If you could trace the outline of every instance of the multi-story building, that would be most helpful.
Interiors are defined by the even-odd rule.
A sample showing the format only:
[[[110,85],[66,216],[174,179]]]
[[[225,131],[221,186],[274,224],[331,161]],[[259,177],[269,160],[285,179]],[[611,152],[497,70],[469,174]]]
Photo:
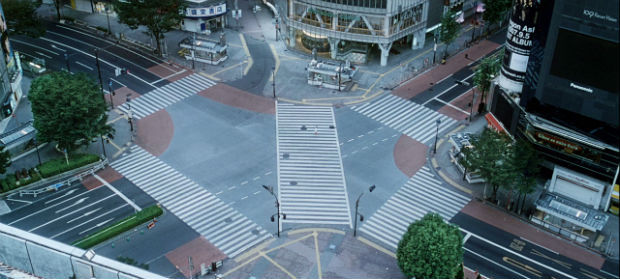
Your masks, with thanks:
[[[181,25],[181,29],[183,30],[200,34],[209,34],[214,31],[223,29],[226,25],[227,4],[225,0],[186,0],[187,6],[184,12],[184,18]]]
[[[21,81],[22,77],[22,73],[19,61],[12,49],[8,39],[7,26],[3,11],[0,4],[0,53],[2,57],[0,59],[0,99],[2,106],[0,113],[0,133],[4,130],[9,121],[8,117],[12,115],[14,110],[17,106],[22,96]]]
[[[499,85],[494,92],[490,108],[511,134],[530,141],[544,158],[544,166],[554,171],[543,195],[537,204],[537,209],[541,212],[546,225],[553,226],[561,231],[563,224],[591,231],[599,231],[603,222],[598,211],[617,210],[617,186],[620,167],[619,92],[618,76],[620,63],[618,53],[619,33],[619,0],[580,0],[530,1],[520,0],[516,1],[508,31],[505,55]],[[564,228],[564,232],[571,237],[585,239],[573,230]]]
[[[393,43],[400,40],[406,40],[415,49],[423,47],[425,41],[426,21],[428,10],[428,0],[276,0],[275,5],[279,15],[277,26],[280,36],[292,47],[299,43],[309,50],[315,49],[319,52],[329,52],[332,59],[346,60],[346,54],[355,53],[367,56],[369,46],[376,45],[380,50],[380,59],[382,67],[386,65]]]

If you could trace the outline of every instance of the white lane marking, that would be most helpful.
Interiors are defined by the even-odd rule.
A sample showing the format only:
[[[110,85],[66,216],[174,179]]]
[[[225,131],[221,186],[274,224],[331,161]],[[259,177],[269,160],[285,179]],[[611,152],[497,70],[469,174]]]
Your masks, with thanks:
[[[110,78],[110,80],[119,84],[124,87],[128,87],[126,85],[118,81],[113,78]]]
[[[533,242],[525,238],[521,237],[519,238],[523,240],[524,240],[530,243],[539,247],[548,251],[557,255],[559,255],[559,253],[552,250],[548,248]]]
[[[228,190],[232,190],[236,188],[238,186],[232,186],[228,188]]]
[[[115,218],[111,218],[107,220],[97,224],[93,227],[82,231],[78,233],[78,235],[82,235],[84,233],[101,226],[113,220]]]
[[[128,198],[121,192],[111,185],[106,181],[97,175],[95,174],[93,174],[93,178],[94,177],[104,184],[107,187],[117,195],[127,202],[130,205],[137,211],[140,211],[141,209],[140,207],[136,205],[133,201]]]
[[[471,237],[471,234],[469,233],[467,233],[463,239],[463,244],[465,244],[467,240]]]
[[[368,149],[368,146],[364,146],[364,148],[363,146],[361,150],[364,150]]]
[[[89,211],[81,215],[70,220],[66,222],[68,224],[74,222],[76,220],[89,215],[98,211],[102,209],[101,208],[102,207],[97,208],[91,211]]]
[[[67,52],[67,50],[61,48],[55,45],[56,44],[51,44],[51,47],[59,50],[63,52]]]
[[[25,219],[34,215],[42,212],[52,208],[56,206],[64,203],[80,196],[90,192],[91,191],[86,191],[84,192],[79,194],[66,200],[50,206],[40,210],[32,213],[16,220],[12,221],[12,222],[7,224],[7,225],[11,225],[15,223]],[[99,188],[92,190],[93,191],[97,190]]]
[[[186,69],[182,69],[181,71],[174,73],[168,76],[162,78],[151,83],[152,84],[158,83],[158,82],[169,79],[170,78],[185,72],[187,71]]]
[[[351,142],[355,140],[356,139],[351,139],[347,140],[347,142]]]
[[[437,96],[438,97],[449,91],[455,87],[459,85],[458,84],[454,84],[448,88],[440,93],[434,97],[421,104],[423,106],[424,106],[428,103],[434,100],[438,100]]]
[[[56,211],[54,212],[57,214],[68,209],[73,206],[77,205],[83,202],[90,197],[86,197],[81,199],[80,199],[76,201],[72,204]]]
[[[365,135],[361,134],[363,135],[358,135],[357,138],[361,138]]]
[[[374,142],[372,145],[374,146],[378,144],[378,142]]]
[[[254,181],[258,180],[259,178],[260,180],[260,176],[256,176],[258,177],[254,177],[253,180]]]
[[[388,140],[388,139],[389,138],[385,138],[380,141],[384,142]]]
[[[399,135],[397,134],[395,134],[391,136],[393,138]]]
[[[117,47],[121,48],[126,51],[128,51],[144,59],[156,64],[173,72],[175,71],[175,69],[165,66],[165,61],[157,61],[150,58],[142,55],[139,53],[132,50],[121,45],[117,45]],[[56,25],[57,27],[69,30],[73,32],[88,36],[95,39],[108,43],[110,42],[106,40],[104,40],[96,36],[86,33],[64,26],[60,25]],[[48,32],[52,32],[52,33],[61,35],[63,34],[56,33],[52,31],[46,31]]]
[[[601,272],[611,276],[614,278],[619,278],[618,276],[610,273],[603,270],[598,270]]]
[[[69,195],[75,192],[76,190],[77,189],[72,189],[70,190],[66,193],[61,196],[55,198],[51,200],[44,202],[44,204],[47,204],[54,201]]]
[[[159,88],[157,87],[156,86],[151,84],[139,77],[131,73],[128,73],[130,74],[126,74],[133,77],[140,81],[142,81],[142,82],[147,84],[154,88]]]
[[[65,233],[81,226],[96,219],[100,218],[113,212],[117,210],[126,206],[128,205],[126,204],[122,204],[122,205],[118,207],[103,214],[83,222],[66,230],[59,233],[49,238],[53,239]]]
[[[249,196],[245,196],[240,199],[242,200],[249,198],[247,197]]]
[[[59,55],[59,53],[53,51],[43,47],[26,42],[16,39],[12,38],[10,39],[11,43],[15,43],[22,44],[32,47],[40,49],[47,52],[51,53],[55,55]]]
[[[453,75],[454,74],[451,74],[447,76],[435,83],[436,84],[438,84],[444,81]]]
[[[264,174],[266,176],[272,174],[272,171],[269,171]]]
[[[454,104],[448,103],[440,99],[436,98],[435,97],[436,101],[437,101],[449,106],[452,107],[452,108],[462,112],[463,113],[467,115],[469,115],[469,112],[465,111],[462,109],[453,105]]]
[[[500,267],[507,270],[512,273],[516,274],[524,278],[529,278],[529,277],[522,274],[499,263],[481,255],[465,247],[463,247],[463,249],[483,259]]]
[[[240,185],[244,185],[248,183],[247,179],[246,181],[241,182]]]
[[[375,132],[372,130],[370,131],[368,131],[367,134],[371,134]]]
[[[91,71],[93,70],[93,68],[84,64],[79,61],[75,61],[76,64],[88,69]]]
[[[522,255],[502,246],[495,243],[475,234],[468,231],[462,228],[460,228],[460,230],[466,233],[468,233],[477,238],[481,240],[498,248],[508,252],[512,254],[528,261],[538,265],[552,271],[557,273],[567,278],[577,279],[577,278],[546,265],[531,259]]]
[[[257,191],[252,194],[256,195],[259,194],[261,191]]]
[[[42,56],[47,58],[52,59],[52,57],[48,55],[42,53],[38,51],[35,51],[35,53]]]
[[[224,191],[220,191],[214,194],[216,195],[216,196],[222,193]]]
[[[6,200],[11,201],[24,203],[31,204],[34,202],[30,201],[22,200],[18,199],[6,198]]]
[[[51,220],[36,227],[29,230],[29,232],[31,232],[40,228],[56,221],[69,215],[79,211],[83,209],[99,203],[104,201],[110,198],[116,196],[114,195],[110,195],[103,199],[97,201],[88,205],[86,205],[82,207],[71,212],[65,214],[61,216]]]

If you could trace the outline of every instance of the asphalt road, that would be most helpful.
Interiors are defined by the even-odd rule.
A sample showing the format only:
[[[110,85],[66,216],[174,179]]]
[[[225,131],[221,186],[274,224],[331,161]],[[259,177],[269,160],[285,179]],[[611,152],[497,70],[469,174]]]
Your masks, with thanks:
[[[597,270],[591,267],[575,261],[549,249],[533,243],[528,240],[516,236],[508,232],[499,229],[463,213],[459,213],[450,221],[460,226],[464,230],[465,242],[464,246],[465,252],[464,262],[467,267],[476,267],[480,273],[493,278],[617,278],[605,271]],[[467,232],[472,234],[468,236]]]

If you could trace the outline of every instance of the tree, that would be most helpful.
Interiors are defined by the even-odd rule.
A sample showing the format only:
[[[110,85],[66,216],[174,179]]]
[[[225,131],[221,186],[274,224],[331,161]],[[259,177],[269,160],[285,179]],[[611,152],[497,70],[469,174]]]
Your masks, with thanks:
[[[519,139],[514,147],[513,158],[513,164],[517,170],[517,174],[515,181],[516,188],[519,194],[517,201],[517,206],[516,210],[520,214],[526,199],[527,195],[532,193],[536,188],[536,176],[539,171],[539,164],[541,160],[537,152],[532,145],[532,144],[525,140]],[[523,200],[520,199],[523,194]]]
[[[155,38],[157,46],[157,53],[161,55],[161,41],[164,37],[164,33],[170,31],[181,23],[186,5],[186,1],[182,0],[151,0],[147,1],[141,0],[113,0],[115,11],[118,13],[119,21],[127,25],[132,29],[136,29],[141,25],[147,27],[148,31],[147,34]]]
[[[501,67],[501,62],[500,57],[503,57],[503,50],[493,55],[483,59],[477,67],[474,73],[473,80],[474,85],[482,92],[481,101],[478,111],[481,112],[485,106],[486,100],[486,94],[489,90],[491,85],[491,81],[497,76]]]
[[[0,150],[0,174],[2,174],[6,173],[7,168],[11,165],[11,156],[8,150],[4,151],[5,147],[1,145]]]
[[[447,50],[449,46],[458,36],[460,31],[461,25],[457,22],[455,17],[456,13],[450,10],[444,14],[441,20],[440,33],[440,41],[445,44],[444,58],[447,56]]]
[[[37,131],[37,140],[48,142],[56,141],[61,149],[71,151],[80,146],[89,144],[93,138],[103,135],[113,136],[114,129],[107,124],[107,106],[102,96],[98,85],[84,73],[73,74],[63,71],[44,75],[33,80],[28,97],[31,103],[31,107],[34,117],[34,127]]]
[[[486,181],[484,194],[486,194],[486,185],[490,184],[492,187],[492,200],[495,201],[497,196],[497,191],[500,186],[512,186],[517,175],[515,167],[511,159],[512,145],[512,141],[506,134],[497,132],[497,131],[485,128],[481,134],[473,136],[471,140],[471,147],[462,149],[463,156],[460,162],[465,168],[478,172],[482,178]]]
[[[457,226],[452,224],[446,223],[438,213],[428,213],[421,219],[415,222],[410,225],[400,241],[397,248],[397,260],[400,268],[407,278],[455,278],[462,263],[463,259],[462,236]]]
[[[511,8],[512,4],[512,0],[483,0],[485,6],[485,10],[483,15],[483,19],[487,22],[487,30],[489,26],[495,24],[499,22],[501,26],[502,20],[507,16]]]
[[[45,34],[45,28],[36,15],[36,10],[41,4],[40,2],[28,0],[1,0],[2,7],[6,18],[7,24],[13,30],[14,33],[26,35],[30,37],[39,37]]]

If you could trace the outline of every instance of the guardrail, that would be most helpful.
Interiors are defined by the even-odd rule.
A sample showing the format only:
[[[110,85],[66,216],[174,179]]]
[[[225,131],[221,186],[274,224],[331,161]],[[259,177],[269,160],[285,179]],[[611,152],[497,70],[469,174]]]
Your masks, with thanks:
[[[27,185],[21,188],[11,190],[1,194],[0,196],[7,196],[15,193],[19,193],[20,197],[24,195],[32,195],[35,197],[41,193],[51,191],[56,191],[62,187],[67,185],[71,185],[73,182],[82,181],[85,176],[90,175],[104,168],[109,164],[107,158],[104,159],[54,176],[47,178],[43,178],[40,180]]]

